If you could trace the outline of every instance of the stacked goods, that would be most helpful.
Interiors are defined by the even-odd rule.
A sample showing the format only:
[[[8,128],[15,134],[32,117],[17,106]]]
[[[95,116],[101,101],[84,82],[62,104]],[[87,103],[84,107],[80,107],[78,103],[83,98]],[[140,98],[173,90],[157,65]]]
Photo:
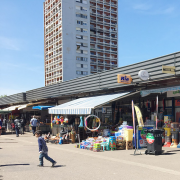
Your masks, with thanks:
[[[133,145],[132,141],[126,141],[126,150],[128,150],[133,149]]]
[[[124,150],[126,147],[126,141],[122,140],[116,140],[116,149],[119,150]]]
[[[175,148],[177,148],[179,135],[179,123],[175,122],[173,123],[171,123],[171,128],[172,138],[172,142],[170,147]]]
[[[165,143],[163,147],[170,147],[171,145],[171,128],[166,127],[164,128],[165,132]]]
[[[93,148],[93,152],[100,152],[101,148],[101,147],[100,143],[94,143]]]
[[[59,140],[60,138],[56,136],[51,136],[53,137],[49,138],[49,142],[57,144],[59,143]]]
[[[110,136],[110,149],[112,150],[116,150],[116,137],[114,136]]]
[[[133,148],[133,129],[126,129],[125,131],[126,145],[126,150],[134,149]]]

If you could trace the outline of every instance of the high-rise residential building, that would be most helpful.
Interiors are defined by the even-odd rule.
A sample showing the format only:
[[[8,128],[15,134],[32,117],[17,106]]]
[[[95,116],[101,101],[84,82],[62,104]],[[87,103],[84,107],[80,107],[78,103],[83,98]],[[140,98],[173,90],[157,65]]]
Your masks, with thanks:
[[[44,54],[45,58],[44,62],[45,68],[45,85],[48,85],[72,79],[93,73],[95,73],[117,67],[118,62],[117,59],[117,28],[118,0],[46,0],[44,3]]]

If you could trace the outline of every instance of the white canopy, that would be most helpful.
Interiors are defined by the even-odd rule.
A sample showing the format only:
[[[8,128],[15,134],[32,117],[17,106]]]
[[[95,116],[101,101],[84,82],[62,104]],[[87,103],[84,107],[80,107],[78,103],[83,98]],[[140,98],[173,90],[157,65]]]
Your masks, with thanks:
[[[7,108],[1,109],[4,111],[12,111],[18,108],[20,106],[18,105],[14,105],[16,106],[11,106]]]
[[[130,94],[129,92],[125,93],[122,93],[109,95],[97,96],[93,97],[81,98],[65,103],[52,108],[49,108],[48,110],[49,114],[91,114],[91,110],[101,106],[109,103],[113,101],[117,100]]]

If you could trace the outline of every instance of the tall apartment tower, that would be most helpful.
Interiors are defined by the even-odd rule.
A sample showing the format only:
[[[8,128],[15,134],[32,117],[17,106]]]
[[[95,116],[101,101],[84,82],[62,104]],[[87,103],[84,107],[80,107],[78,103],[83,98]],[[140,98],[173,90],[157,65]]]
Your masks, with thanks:
[[[117,67],[118,62],[117,57],[117,36],[118,0],[46,0],[44,3],[44,47],[45,85],[48,85],[72,79],[93,73],[99,72]]]

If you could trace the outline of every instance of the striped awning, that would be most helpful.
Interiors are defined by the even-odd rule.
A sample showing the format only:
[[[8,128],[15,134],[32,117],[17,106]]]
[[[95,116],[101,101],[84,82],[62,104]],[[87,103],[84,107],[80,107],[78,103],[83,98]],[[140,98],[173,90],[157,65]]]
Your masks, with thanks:
[[[94,109],[102,106],[109,103],[117,100],[124,97],[129,96],[130,92],[127,92],[125,93],[114,94],[108,95],[97,96],[93,97],[81,98],[65,103],[52,108],[49,108],[48,110],[49,114],[82,114],[80,115],[87,114],[91,114],[92,109]]]

